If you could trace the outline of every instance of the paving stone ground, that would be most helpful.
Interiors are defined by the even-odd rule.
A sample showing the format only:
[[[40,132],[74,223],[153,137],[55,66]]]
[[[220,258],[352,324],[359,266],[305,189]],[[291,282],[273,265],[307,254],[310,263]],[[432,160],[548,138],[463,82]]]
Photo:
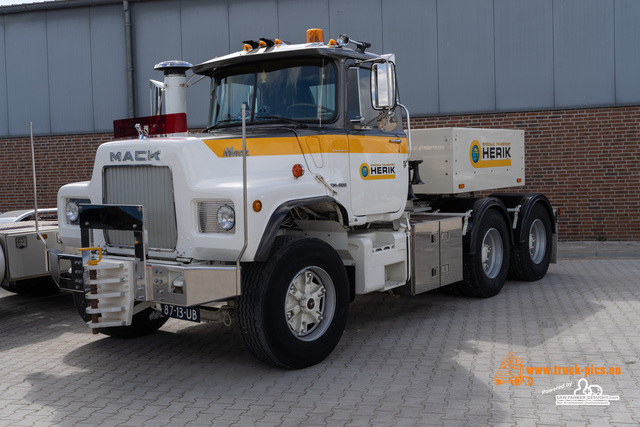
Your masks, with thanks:
[[[90,334],[74,309],[70,295],[62,293],[46,297],[31,298],[0,291],[0,426],[300,426],[430,426],[476,426],[639,425],[640,417],[640,258],[624,248],[624,256],[608,259],[588,248],[582,257],[565,246],[564,259],[552,266],[544,279],[535,283],[509,281],[499,296],[489,299],[474,299],[435,291],[414,297],[397,297],[386,294],[359,296],[350,308],[350,317],[341,343],[325,362],[307,369],[290,372],[260,364],[244,348],[236,329],[212,324],[194,324],[171,320],[156,334],[131,341]],[[613,396],[608,406],[583,405],[557,406],[556,395],[573,395],[583,374],[563,374],[562,368],[614,368],[614,375],[587,375],[588,386],[600,386],[603,395]],[[495,377],[508,353],[516,354],[533,384],[496,384]],[[560,367],[557,374],[528,373],[527,367]]]

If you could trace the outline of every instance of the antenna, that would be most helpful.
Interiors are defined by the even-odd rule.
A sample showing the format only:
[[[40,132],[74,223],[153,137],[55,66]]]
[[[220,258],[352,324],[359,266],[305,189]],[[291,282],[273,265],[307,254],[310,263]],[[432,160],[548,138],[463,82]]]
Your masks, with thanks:
[[[43,243],[45,250],[45,264],[48,272],[49,270],[49,261],[46,241],[40,233],[39,228],[38,210],[37,183],[36,177],[35,156],[34,142],[33,131],[33,122],[30,122],[30,133],[31,153],[32,167],[33,181],[34,203],[35,230],[38,239]]]

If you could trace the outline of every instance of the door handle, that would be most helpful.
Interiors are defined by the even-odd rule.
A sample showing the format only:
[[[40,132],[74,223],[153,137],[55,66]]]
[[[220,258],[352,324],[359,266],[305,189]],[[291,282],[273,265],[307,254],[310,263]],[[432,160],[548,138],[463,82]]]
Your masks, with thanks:
[[[401,144],[402,142],[402,140],[400,139],[390,139],[389,141],[390,143]]]

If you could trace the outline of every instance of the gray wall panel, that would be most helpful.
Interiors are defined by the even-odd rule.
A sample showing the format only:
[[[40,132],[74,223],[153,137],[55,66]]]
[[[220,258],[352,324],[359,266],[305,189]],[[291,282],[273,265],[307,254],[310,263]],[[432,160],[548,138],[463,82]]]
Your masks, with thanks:
[[[153,0],[131,2],[134,44],[134,68],[136,115],[149,115],[149,78],[163,79],[152,67],[162,60],[180,59],[195,63],[242,49],[242,40],[275,37],[295,43],[303,42],[307,28],[323,28],[326,42],[342,33],[373,44],[369,50],[378,53],[395,53],[402,100],[414,115],[444,114],[640,104],[640,2],[636,0],[233,0]],[[0,136],[27,136],[29,120],[34,122],[36,134],[111,131],[113,120],[127,115],[126,63],[122,4],[67,8],[0,15],[0,46],[5,46],[0,64]],[[188,89],[189,126],[206,126],[210,82],[203,81]]]
[[[440,114],[489,111],[494,110],[495,102],[493,0],[451,0],[438,2],[438,52],[440,88]]]
[[[6,69],[5,52],[3,48],[0,52],[0,137],[5,137],[9,135],[8,118],[7,86],[6,85],[7,80]],[[5,46],[5,39],[4,34],[5,30],[4,21],[4,17],[0,15],[0,46]]]
[[[554,5],[554,25],[555,107],[578,107],[602,104],[606,105],[615,103],[614,44],[614,3],[609,0],[555,0]]]
[[[414,0],[405,6],[399,8],[396,0],[383,0],[382,7],[383,25],[382,29],[384,53],[394,53],[396,56],[397,72],[401,101],[410,111],[412,115],[438,114],[439,110],[438,83],[438,49],[437,42],[438,38],[437,29],[436,0]]]
[[[250,39],[258,41],[260,37],[266,37],[271,38],[278,37],[278,4],[277,0],[265,0],[261,1],[245,0],[228,1],[230,30],[229,29],[230,52],[242,50],[243,46],[242,41]]]
[[[281,39],[292,43],[298,43],[306,41],[306,30],[312,28],[319,28],[324,30],[325,43],[331,38],[335,38],[339,35],[330,33],[329,4],[329,0],[278,0],[278,14],[279,36]]]
[[[163,73],[154,70],[154,66],[160,62],[167,60],[187,60],[182,56],[180,5],[180,0],[173,0],[169,1],[145,2],[130,3],[132,11],[134,46],[134,75],[136,91],[136,115],[141,116],[150,115],[149,92],[149,79],[163,81]]]
[[[58,134],[67,132],[80,133],[93,131],[93,107],[89,13],[88,7],[68,10],[59,10],[47,12],[47,45],[48,49],[51,132]]]
[[[616,48],[615,52],[616,84],[616,103],[625,104],[638,104],[640,99],[640,2],[636,0],[616,0],[615,7],[615,42]]]
[[[348,1],[340,0],[329,0],[329,6],[330,20],[328,32],[331,37],[336,37],[341,33],[347,34],[354,39],[371,43],[371,47],[369,51],[377,53],[382,53],[382,31],[381,0],[352,0]]]
[[[128,114],[126,84],[127,86],[124,24],[123,9],[121,5],[90,8],[91,41],[92,81],[93,103],[93,125],[96,132],[111,132],[113,120],[126,118]]]
[[[23,136],[29,134],[29,122],[33,122],[34,133],[41,134],[51,133],[49,102],[49,82],[47,52],[46,12],[35,12],[27,14],[5,16],[5,36],[7,80],[7,97],[9,109],[9,135]]]
[[[552,0],[534,0],[514,2],[513,0],[495,0],[495,41],[496,63],[496,110],[536,109],[554,108],[553,64],[553,17]]]
[[[205,0],[196,0],[182,3],[181,18],[183,59],[194,64],[204,62],[215,57],[227,54],[229,45],[229,32],[228,11],[226,2],[212,2]],[[195,85],[187,89],[187,101],[188,127],[205,127],[208,118],[210,79],[206,78]]]

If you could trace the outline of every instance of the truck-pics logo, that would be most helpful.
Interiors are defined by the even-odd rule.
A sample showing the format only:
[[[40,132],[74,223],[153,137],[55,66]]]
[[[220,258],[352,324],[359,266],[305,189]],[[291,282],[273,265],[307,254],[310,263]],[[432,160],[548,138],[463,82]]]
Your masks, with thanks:
[[[492,167],[511,166],[511,142],[485,142],[481,143],[476,140],[474,140],[471,145],[470,150],[470,157],[471,165],[475,168],[485,168]]]
[[[510,353],[502,359],[501,364],[494,377],[494,382],[498,385],[505,383],[509,383],[517,386],[523,384],[532,385],[534,381],[533,377],[524,375],[523,360],[518,357],[516,353]]]
[[[360,167],[360,175],[363,180],[388,179],[396,179],[395,164],[374,164],[370,165],[363,163]]]
[[[530,366],[524,366],[523,359],[513,352],[511,352],[502,359],[501,363],[494,376],[494,381],[497,385],[508,384],[518,386],[522,384],[528,385],[532,385],[534,381],[533,375],[557,376],[562,375],[582,375],[586,378],[588,376],[604,375],[612,376],[621,375],[622,371],[621,367],[607,367],[590,365],[580,366],[576,364],[573,366],[538,366],[534,367]],[[566,384],[570,386],[571,382]]]

